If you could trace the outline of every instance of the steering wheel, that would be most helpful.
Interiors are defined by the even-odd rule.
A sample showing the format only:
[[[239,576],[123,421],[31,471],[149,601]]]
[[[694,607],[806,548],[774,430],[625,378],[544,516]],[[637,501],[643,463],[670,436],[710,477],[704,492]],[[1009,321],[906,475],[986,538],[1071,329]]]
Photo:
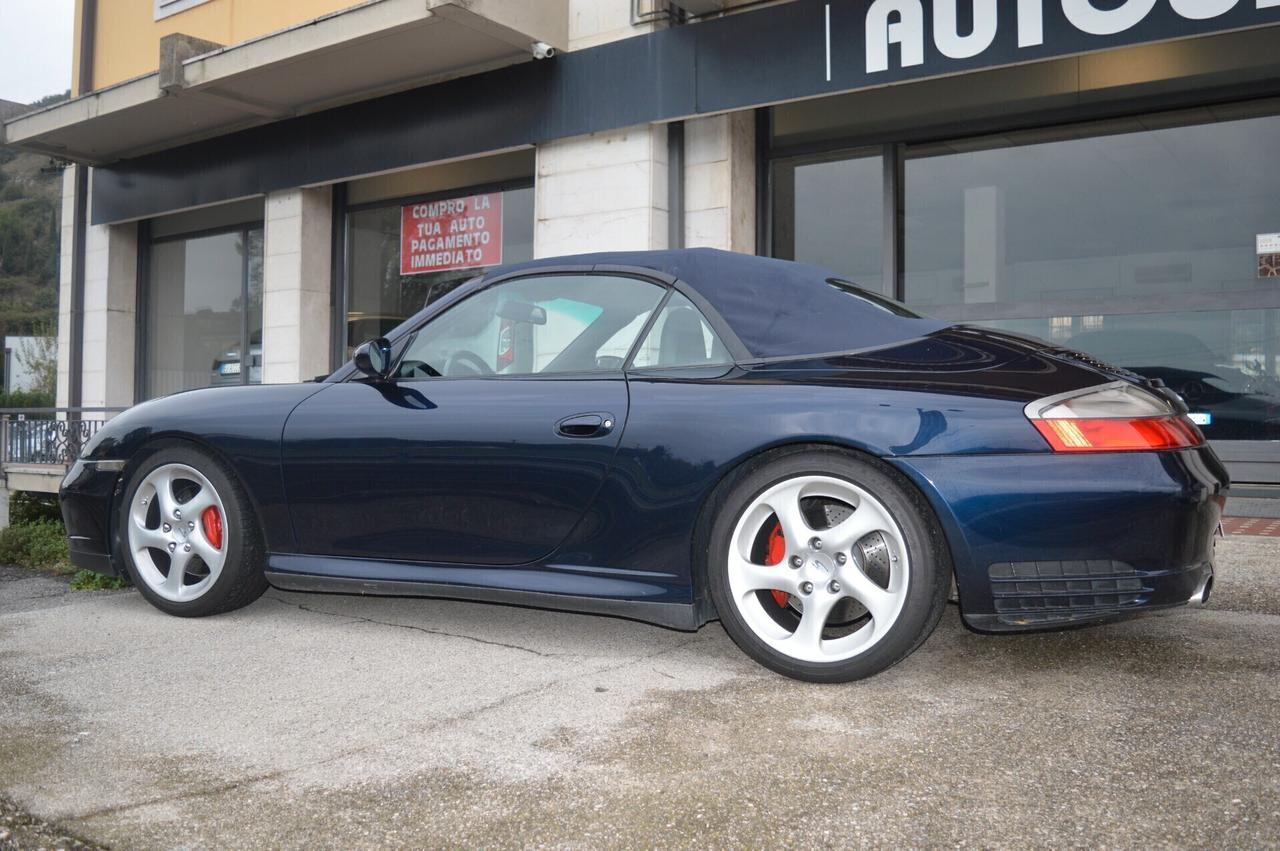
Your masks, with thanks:
[[[445,364],[443,371],[444,376],[454,376],[457,372],[457,367],[462,366],[464,374],[468,372],[483,376],[495,375],[494,370],[490,368],[480,356],[468,350],[459,350],[450,355]]]
[[[423,361],[417,360],[403,360],[397,372],[397,377],[404,378],[416,378],[439,377],[441,374],[429,364]]]

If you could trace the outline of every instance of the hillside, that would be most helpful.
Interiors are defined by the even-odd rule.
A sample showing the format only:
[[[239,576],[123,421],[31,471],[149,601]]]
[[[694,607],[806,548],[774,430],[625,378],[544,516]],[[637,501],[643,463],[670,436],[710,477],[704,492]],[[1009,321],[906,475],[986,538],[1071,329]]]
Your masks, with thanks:
[[[20,152],[0,147],[0,334],[49,333],[56,321],[60,215],[62,178],[61,166],[48,157]],[[65,99],[65,94],[43,99],[36,104],[43,105]]]

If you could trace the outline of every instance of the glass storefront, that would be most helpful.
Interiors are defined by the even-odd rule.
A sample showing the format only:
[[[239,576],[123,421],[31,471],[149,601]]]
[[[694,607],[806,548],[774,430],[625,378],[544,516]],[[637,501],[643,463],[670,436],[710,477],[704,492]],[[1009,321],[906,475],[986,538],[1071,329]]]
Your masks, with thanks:
[[[899,147],[901,157],[899,298],[924,314],[1034,335],[1164,381],[1184,397],[1211,441],[1280,440],[1280,281],[1258,256],[1259,236],[1280,233],[1280,172],[1273,166],[1280,147],[1280,116],[1264,113],[1258,108],[1210,109]],[[893,240],[885,241],[882,158],[853,152],[773,161],[773,254],[822,263],[872,287],[879,281],[876,246],[892,252]]]
[[[852,152],[829,158],[776,161],[773,170],[773,256],[809,263],[836,270],[865,287],[881,291],[883,278],[884,236],[883,157],[877,152]]]
[[[489,266],[525,261],[533,258],[534,191],[531,185],[498,191],[461,189],[442,194],[362,206],[348,210],[346,230],[346,358],[361,342],[381,336],[427,304],[442,297]]]
[[[147,249],[145,308],[144,397],[149,398],[200,387],[261,382],[262,362],[263,229],[259,223],[210,232],[153,239]]]
[[[1280,344],[1275,317],[1280,279],[1259,277],[1257,235],[1280,231],[1280,173],[1273,166],[1280,147],[1280,116],[1163,127],[1153,121],[1127,121],[1107,135],[1085,135],[1107,127],[1036,133],[1035,141],[994,140],[954,149],[947,145],[908,148],[905,164],[905,301],[925,313],[1032,334],[1165,381],[1186,399],[1209,437],[1228,440],[1280,438],[1280,379],[1276,356]]]

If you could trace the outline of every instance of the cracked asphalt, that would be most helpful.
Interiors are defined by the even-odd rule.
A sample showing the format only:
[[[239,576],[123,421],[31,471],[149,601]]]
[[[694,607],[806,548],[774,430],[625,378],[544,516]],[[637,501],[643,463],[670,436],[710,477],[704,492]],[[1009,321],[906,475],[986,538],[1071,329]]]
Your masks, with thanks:
[[[1280,848],[1280,539],[1234,538],[1221,543],[1217,584],[1210,605],[1086,630],[1007,637],[968,634],[951,607],[934,636],[909,660],[870,681],[819,687],[782,679],[746,660],[715,623],[689,635],[622,620],[459,602],[270,593],[246,610],[204,620],[171,619],[131,592],[68,592],[63,581],[0,567],[0,797],[82,841],[118,848],[510,847],[951,846]]]

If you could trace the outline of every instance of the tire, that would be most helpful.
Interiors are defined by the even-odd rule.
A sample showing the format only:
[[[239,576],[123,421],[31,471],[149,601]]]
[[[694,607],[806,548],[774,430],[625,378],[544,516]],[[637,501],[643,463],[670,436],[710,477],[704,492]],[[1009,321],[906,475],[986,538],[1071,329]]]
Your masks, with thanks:
[[[265,550],[260,528],[244,488],[230,471],[211,455],[193,447],[168,446],[151,453],[133,471],[117,518],[121,556],[130,581],[152,605],[169,614],[182,617],[202,617],[242,608],[257,599],[268,587],[264,574]],[[181,564],[183,572],[175,577],[174,564]],[[206,516],[211,505],[218,522]]]
[[[952,572],[946,544],[923,497],[884,465],[842,450],[815,448],[771,454],[745,466],[714,498],[704,568],[711,597],[726,632],[747,655],[774,671],[799,680],[830,683],[857,680],[881,672],[907,657],[929,637],[944,612]]]

